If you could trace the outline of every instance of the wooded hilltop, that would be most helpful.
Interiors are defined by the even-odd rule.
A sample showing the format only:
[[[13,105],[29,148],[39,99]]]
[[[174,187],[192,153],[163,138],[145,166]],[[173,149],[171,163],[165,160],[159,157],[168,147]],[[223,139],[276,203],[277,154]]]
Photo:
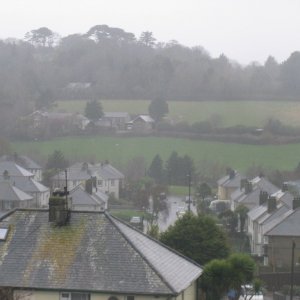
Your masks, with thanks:
[[[271,55],[263,65],[256,63],[243,66],[223,55],[213,59],[206,50],[200,46],[190,48],[180,44],[175,40],[164,43],[156,41],[152,32],[144,31],[138,38],[132,33],[105,25],[96,25],[85,33],[61,37],[56,33],[45,27],[39,28],[26,33],[23,40],[10,39],[0,40],[0,112],[1,126],[10,120],[37,109],[48,108],[54,100],[63,99],[163,99],[169,101],[194,101],[293,100],[300,101],[300,52],[294,52],[282,63],[278,63]]]

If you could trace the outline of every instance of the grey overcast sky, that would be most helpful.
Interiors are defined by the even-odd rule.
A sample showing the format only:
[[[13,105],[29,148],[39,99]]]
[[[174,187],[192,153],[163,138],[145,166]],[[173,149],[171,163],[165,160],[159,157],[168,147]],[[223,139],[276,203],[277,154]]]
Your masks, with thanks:
[[[209,52],[211,56],[216,57],[223,53],[230,58],[244,64],[254,61],[263,63],[270,53],[280,62],[288,58],[291,53],[300,49],[300,0],[294,0],[150,0],[146,1],[141,0],[46,0],[2,0],[0,8],[0,38],[6,38],[10,37],[23,38],[24,34],[30,30],[45,26],[63,36],[74,33],[84,33],[91,27],[98,24],[106,24],[112,27],[118,27],[135,34],[139,36],[142,31],[152,31],[157,40],[164,42],[174,39],[187,46],[202,46]]]

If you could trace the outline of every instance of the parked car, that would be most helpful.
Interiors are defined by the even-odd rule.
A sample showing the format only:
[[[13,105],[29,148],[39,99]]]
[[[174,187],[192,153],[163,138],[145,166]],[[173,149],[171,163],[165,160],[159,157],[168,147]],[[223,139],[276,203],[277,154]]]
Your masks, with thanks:
[[[186,212],[186,210],[184,206],[179,206],[177,209],[176,213],[177,217],[182,217]]]

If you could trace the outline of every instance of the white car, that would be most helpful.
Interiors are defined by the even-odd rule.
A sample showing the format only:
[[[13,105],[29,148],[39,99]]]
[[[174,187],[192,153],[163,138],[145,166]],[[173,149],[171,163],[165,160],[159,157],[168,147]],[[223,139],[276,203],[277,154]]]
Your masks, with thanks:
[[[186,211],[185,207],[181,206],[179,208],[178,206],[176,213],[177,217],[182,217],[186,212]]]

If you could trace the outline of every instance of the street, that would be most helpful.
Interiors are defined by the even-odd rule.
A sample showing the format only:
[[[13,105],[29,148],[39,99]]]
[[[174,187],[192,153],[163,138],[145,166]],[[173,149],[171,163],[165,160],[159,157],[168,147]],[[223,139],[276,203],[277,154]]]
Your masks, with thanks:
[[[165,231],[169,226],[175,223],[175,222],[178,218],[176,213],[178,209],[187,211],[188,209],[188,204],[184,202],[185,198],[185,197],[172,196],[168,196],[167,200],[168,210],[169,211],[164,211],[159,213],[158,218],[158,224],[160,231],[161,232]],[[192,204],[191,205],[191,211],[196,214],[197,212],[196,208],[197,207]]]

